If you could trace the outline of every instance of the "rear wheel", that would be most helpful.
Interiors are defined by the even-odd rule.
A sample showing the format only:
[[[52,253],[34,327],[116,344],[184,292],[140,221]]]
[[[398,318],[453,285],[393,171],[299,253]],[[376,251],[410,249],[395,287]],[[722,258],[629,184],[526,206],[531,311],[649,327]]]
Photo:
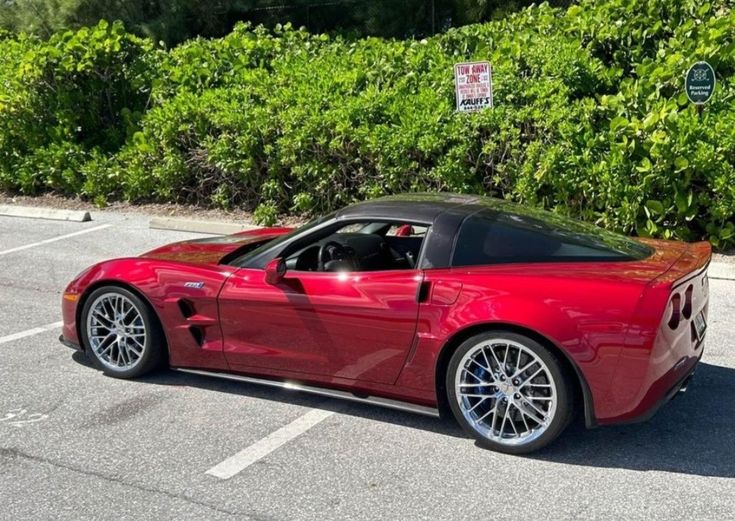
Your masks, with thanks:
[[[496,451],[515,454],[528,453],[547,445],[561,433],[571,420],[573,409],[573,392],[569,378],[556,355],[538,342],[519,334],[503,331],[494,331],[475,335],[462,343],[452,357],[446,376],[446,388],[451,409],[464,430],[476,438],[481,445]]]
[[[145,374],[159,365],[164,358],[164,337],[157,319],[146,303],[136,295],[125,288],[114,286],[106,286],[94,290],[86,300],[81,317],[81,333],[87,355],[94,364],[108,375],[123,378],[132,378]]]

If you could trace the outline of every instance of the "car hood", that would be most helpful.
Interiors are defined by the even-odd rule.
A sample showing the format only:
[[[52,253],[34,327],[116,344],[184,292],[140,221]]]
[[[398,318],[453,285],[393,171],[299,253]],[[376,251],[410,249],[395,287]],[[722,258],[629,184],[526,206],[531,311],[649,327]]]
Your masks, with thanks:
[[[290,228],[280,227],[278,228],[265,228],[237,233],[233,235],[203,238],[173,243],[152,250],[141,255],[141,257],[199,264],[219,264],[225,257],[234,252],[240,250],[244,253],[248,250],[248,245],[255,249],[258,245],[290,231]]]

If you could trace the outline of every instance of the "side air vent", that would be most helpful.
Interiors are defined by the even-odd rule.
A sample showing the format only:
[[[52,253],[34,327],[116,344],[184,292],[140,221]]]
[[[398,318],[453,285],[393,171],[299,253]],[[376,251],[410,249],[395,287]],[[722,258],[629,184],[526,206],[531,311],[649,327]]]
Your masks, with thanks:
[[[190,332],[197,345],[201,347],[203,345],[204,337],[204,332],[202,327],[198,326],[190,326],[189,329]]]
[[[680,322],[681,318],[681,297],[677,292],[672,298],[670,303],[671,309],[671,313],[670,317],[668,321],[668,325],[673,331],[677,328]]]
[[[184,318],[189,318],[195,314],[195,309],[192,303],[185,299],[181,299],[178,301],[178,305],[182,314]]]

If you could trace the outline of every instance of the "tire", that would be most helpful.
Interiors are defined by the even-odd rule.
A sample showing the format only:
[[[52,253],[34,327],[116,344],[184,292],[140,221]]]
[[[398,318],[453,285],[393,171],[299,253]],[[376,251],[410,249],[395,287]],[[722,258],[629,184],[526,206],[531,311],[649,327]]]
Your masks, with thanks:
[[[80,318],[81,339],[87,356],[95,366],[110,376],[126,379],[141,376],[159,367],[165,359],[166,352],[164,335],[157,317],[146,302],[129,290],[118,286],[105,286],[96,289],[86,298]]]
[[[467,433],[476,439],[479,445],[495,451],[511,454],[524,454],[538,450],[556,439],[572,420],[574,408],[574,396],[571,379],[557,355],[541,344],[526,336],[506,331],[490,331],[473,336],[462,343],[451,358],[445,380],[448,402],[457,421]]]

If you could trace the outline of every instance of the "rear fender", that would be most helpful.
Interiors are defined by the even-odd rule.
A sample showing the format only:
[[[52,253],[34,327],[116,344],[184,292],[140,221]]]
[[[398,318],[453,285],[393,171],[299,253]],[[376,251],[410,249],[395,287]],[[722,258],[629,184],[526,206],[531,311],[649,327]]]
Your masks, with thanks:
[[[566,355],[571,364],[577,368],[582,379],[587,383],[595,408],[595,415],[606,414],[609,403],[609,389],[630,319],[640,296],[642,285],[618,280],[586,279],[582,281],[561,277],[541,278],[505,274],[484,278],[481,283],[475,282],[478,277],[463,277],[461,294],[454,305],[436,305],[430,301],[420,306],[416,348],[399,379],[398,384],[435,389],[435,370],[443,349],[455,347],[451,340],[470,328],[491,327],[495,324],[507,324],[535,332],[550,342]],[[603,299],[599,295],[610,295]]]
[[[614,408],[609,422],[631,422],[660,397],[653,390],[658,386],[665,391],[670,384],[685,374],[701,355],[697,348],[699,342],[692,330],[692,320],[701,312],[707,315],[709,294],[706,270],[711,257],[711,245],[707,242],[687,244],[683,252],[669,268],[647,285],[633,318],[613,381],[616,391]],[[672,300],[675,296],[681,299],[682,307],[687,299],[691,306],[672,327],[669,323],[672,312]],[[660,247],[665,247],[666,243],[659,241]]]

